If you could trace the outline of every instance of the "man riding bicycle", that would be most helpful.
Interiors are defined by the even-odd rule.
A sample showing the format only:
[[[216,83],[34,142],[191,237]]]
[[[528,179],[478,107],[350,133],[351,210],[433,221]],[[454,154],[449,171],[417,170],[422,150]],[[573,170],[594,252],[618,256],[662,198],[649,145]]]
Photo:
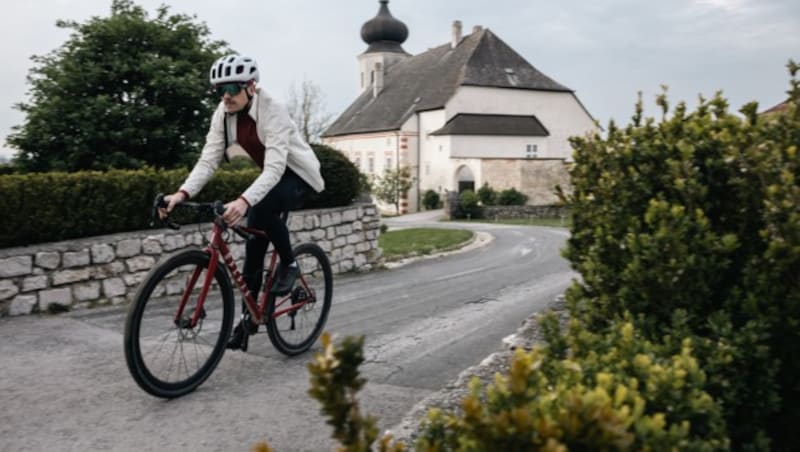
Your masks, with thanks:
[[[224,220],[231,226],[247,216],[247,226],[266,231],[280,257],[277,280],[270,291],[276,295],[284,295],[291,290],[299,273],[293,254],[287,225],[280,219],[280,213],[301,207],[305,196],[311,191],[320,192],[325,188],[318,159],[291,119],[285,106],[275,101],[256,85],[259,80],[259,71],[255,59],[234,54],[219,58],[210,68],[210,80],[221,100],[212,117],[209,131],[199,159],[183,184],[176,192],[165,198],[169,204],[158,213],[163,218],[179,204],[200,192],[229,152],[242,151],[262,169],[261,173],[237,199],[225,204]],[[257,297],[263,278],[264,262],[269,240],[256,237],[247,242],[243,275],[249,290]],[[246,307],[242,305],[243,320],[236,326],[227,348],[241,349],[246,334],[255,334],[259,326],[250,320]]]

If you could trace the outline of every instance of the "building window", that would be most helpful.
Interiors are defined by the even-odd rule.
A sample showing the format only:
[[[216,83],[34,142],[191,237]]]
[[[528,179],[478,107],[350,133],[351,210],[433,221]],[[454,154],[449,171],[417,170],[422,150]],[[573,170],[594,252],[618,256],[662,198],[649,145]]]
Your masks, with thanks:
[[[354,164],[359,171],[361,170],[361,159],[358,157],[357,156],[354,160]]]
[[[387,146],[388,145],[391,145],[391,139],[389,136],[386,141]]]
[[[538,145],[536,144],[528,144],[527,147],[526,154],[526,158],[530,159],[539,157],[538,156]]]
[[[430,175],[430,162],[426,162],[425,167],[425,173],[426,175]]]
[[[368,160],[368,172],[370,173],[374,173],[374,159],[373,157],[369,157]]]
[[[392,167],[392,158],[390,157],[386,159],[386,169],[391,169]]]

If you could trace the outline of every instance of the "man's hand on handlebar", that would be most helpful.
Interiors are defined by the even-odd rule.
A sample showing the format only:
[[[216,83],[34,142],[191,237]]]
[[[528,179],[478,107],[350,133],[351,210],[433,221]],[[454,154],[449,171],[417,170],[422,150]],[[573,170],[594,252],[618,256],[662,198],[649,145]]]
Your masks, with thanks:
[[[247,213],[249,206],[243,199],[239,198],[224,205],[225,210],[223,216],[224,221],[230,226],[237,224]]]
[[[186,193],[179,191],[165,197],[164,199],[167,203],[166,207],[158,207],[158,214],[160,219],[164,220],[175,207],[176,206],[186,200]]]

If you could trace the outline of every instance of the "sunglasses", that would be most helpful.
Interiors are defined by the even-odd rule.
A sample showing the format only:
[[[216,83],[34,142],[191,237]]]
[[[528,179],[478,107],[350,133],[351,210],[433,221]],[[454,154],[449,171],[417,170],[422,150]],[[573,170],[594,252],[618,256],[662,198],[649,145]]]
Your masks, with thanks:
[[[215,89],[216,94],[221,97],[227,94],[232,97],[237,95],[248,85],[245,83],[225,83],[216,86]]]

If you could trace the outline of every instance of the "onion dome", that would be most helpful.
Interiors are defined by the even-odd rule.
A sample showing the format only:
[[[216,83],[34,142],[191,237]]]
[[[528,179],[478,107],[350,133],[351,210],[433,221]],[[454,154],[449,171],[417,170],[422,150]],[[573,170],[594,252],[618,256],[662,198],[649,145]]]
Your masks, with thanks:
[[[361,36],[363,41],[369,45],[368,50],[364,53],[377,52],[394,52],[405,53],[401,46],[408,36],[408,27],[401,21],[392,16],[388,8],[388,0],[380,0],[381,5],[378,14],[372,19],[363,24],[361,31]]]

